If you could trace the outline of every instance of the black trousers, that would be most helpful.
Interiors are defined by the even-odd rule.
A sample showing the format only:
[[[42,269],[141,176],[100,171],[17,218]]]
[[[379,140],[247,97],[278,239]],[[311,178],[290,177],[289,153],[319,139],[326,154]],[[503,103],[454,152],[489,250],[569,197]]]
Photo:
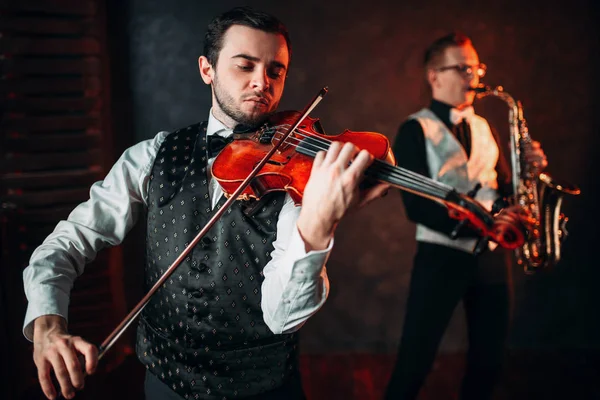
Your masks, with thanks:
[[[440,342],[453,313],[460,300],[464,301],[468,332],[469,345],[466,369],[461,388],[461,400],[482,400],[491,398],[494,384],[501,369],[510,311],[507,273],[511,255],[499,248],[492,252],[487,250],[477,257],[462,251],[434,244],[418,242],[411,279],[404,326],[395,366],[387,390],[386,399],[415,399],[432,366]]]
[[[299,374],[297,374],[285,384],[281,387],[269,392],[263,393],[259,395],[243,398],[247,400],[306,400],[303,391]],[[166,385],[158,378],[147,370],[146,373],[144,385],[145,396],[146,400],[180,400],[184,399]]]

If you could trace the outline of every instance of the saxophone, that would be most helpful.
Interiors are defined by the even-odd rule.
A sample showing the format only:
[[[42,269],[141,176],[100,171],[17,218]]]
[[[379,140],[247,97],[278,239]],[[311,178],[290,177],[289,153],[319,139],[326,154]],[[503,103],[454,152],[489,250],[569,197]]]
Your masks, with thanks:
[[[560,211],[564,194],[577,195],[581,192],[577,186],[565,183],[559,183],[545,173],[538,173],[537,165],[532,165],[525,160],[525,153],[530,146],[532,141],[529,134],[521,102],[517,101],[500,86],[492,88],[481,84],[474,89],[477,93],[477,97],[496,96],[505,102],[509,108],[509,118],[513,195],[512,202],[528,210],[534,221],[532,229],[527,232],[524,244],[515,250],[516,259],[518,264],[523,266],[525,273],[532,274],[540,268],[552,267],[561,259],[561,246],[567,235],[566,225],[568,218]]]

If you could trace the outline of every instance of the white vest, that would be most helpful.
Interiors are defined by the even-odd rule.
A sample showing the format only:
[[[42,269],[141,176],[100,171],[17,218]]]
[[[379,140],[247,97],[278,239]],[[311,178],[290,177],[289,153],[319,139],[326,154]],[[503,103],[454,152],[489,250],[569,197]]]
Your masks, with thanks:
[[[409,117],[418,120],[424,132],[426,147],[426,153],[430,175],[434,180],[442,182],[451,186],[461,193],[467,193],[479,182],[482,186],[475,197],[489,212],[495,200],[499,197],[498,193],[497,174],[495,169],[499,155],[498,147],[486,120],[476,115],[471,118],[469,122],[471,134],[471,153],[469,158],[459,141],[448,128],[431,110],[425,108]],[[460,238],[453,240],[447,235],[431,229],[421,224],[417,224],[416,240],[443,245],[472,253],[478,239]]]

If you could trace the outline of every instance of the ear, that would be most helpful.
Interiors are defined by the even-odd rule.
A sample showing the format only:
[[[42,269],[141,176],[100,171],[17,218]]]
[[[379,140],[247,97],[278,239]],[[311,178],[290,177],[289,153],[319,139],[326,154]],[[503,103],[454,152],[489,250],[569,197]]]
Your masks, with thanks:
[[[212,84],[212,83],[214,79],[214,71],[213,67],[205,56],[200,56],[198,60],[199,70],[201,76],[204,83],[208,85]]]
[[[431,87],[434,87],[437,81],[437,75],[436,71],[432,68],[428,68],[426,72],[426,78],[428,82]]]

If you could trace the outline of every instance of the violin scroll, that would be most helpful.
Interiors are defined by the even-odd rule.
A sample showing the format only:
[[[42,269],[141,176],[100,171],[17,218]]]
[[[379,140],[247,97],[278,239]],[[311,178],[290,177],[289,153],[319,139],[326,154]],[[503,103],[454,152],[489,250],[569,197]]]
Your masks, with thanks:
[[[469,196],[464,194],[459,193],[454,190],[449,193],[446,199],[450,217],[461,220],[460,222],[450,235],[453,239],[457,237],[460,229],[468,223],[478,231],[482,237],[487,238],[508,249],[514,249],[522,245],[525,239],[524,227],[519,223],[515,223],[514,218],[505,213],[501,212],[495,217],[490,214],[481,204]]]

